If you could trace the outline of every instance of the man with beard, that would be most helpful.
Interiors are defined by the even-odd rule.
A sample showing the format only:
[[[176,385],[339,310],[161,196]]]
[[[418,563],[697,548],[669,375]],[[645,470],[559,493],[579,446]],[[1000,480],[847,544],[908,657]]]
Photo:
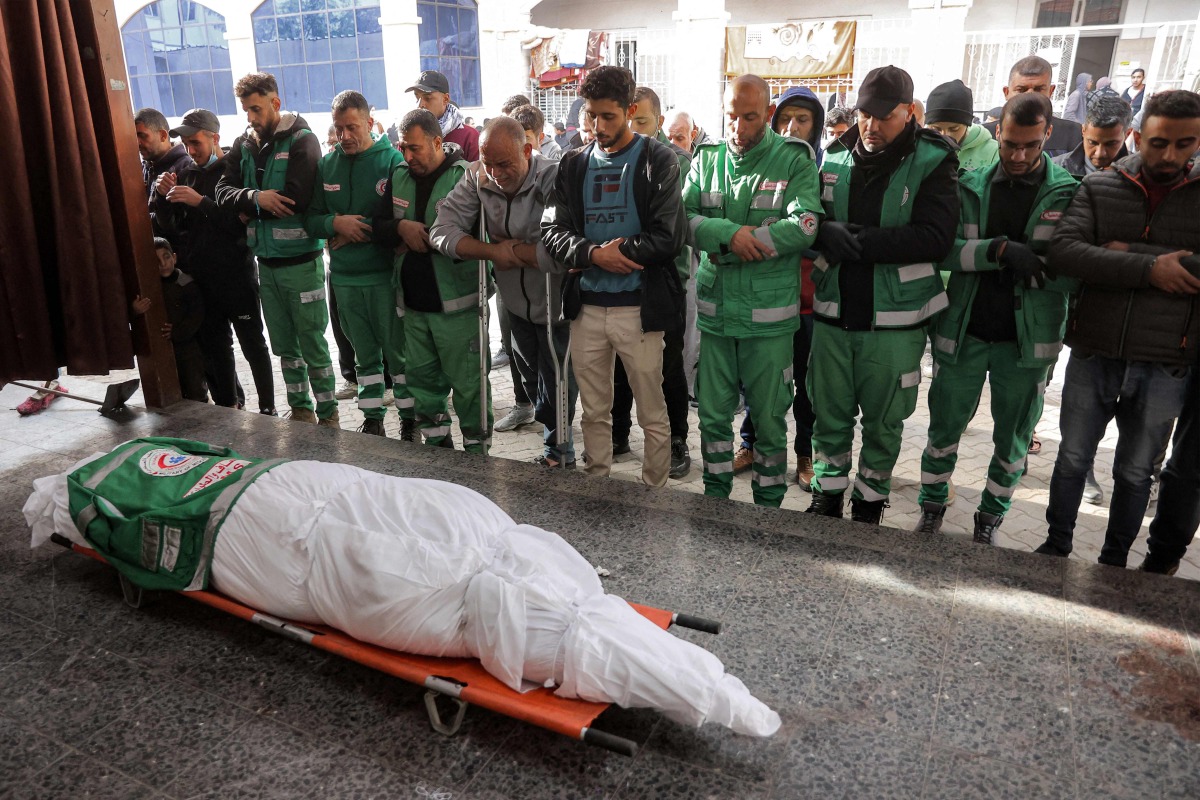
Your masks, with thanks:
[[[1028,56],[1016,62],[1010,71],[1008,84],[1002,88],[1006,99],[1016,94],[1033,91],[1042,94],[1053,101],[1053,96],[1056,86],[1053,82],[1053,68],[1048,61],[1038,56]],[[1070,152],[1080,143],[1082,135],[1080,122],[1056,116],[1051,119],[1052,132],[1044,150],[1051,158]],[[995,136],[999,120],[998,115],[995,120],[985,123],[983,127]],[[993,109],[998,114],[1001,109]]]
[[[1200,248],[1200,228],[1195,211],[1200,205],[1200,168],[1193,160],[1200,144],[1200,95],[1182,89],[1158,93],[1145,102],[1141,132],[1134,133],[1140,152],[1086,177],[1075,199],[1059,224],[1048,264],[1057,273],[1078,278],[1083,285],[1071,317],[1065,342],[1072,350],[1063,388],[1060,447],[1051,481],[1047,512],[1048,538],[1035,552],[1064,557],[1071,553],[1073,534],[1086,476],[1108,423],[1116,416],[1119,431],[1113,470],[1114,486],[1105,541],[1098,561],[1123,568],[1147,507],[1155,461],[1184,403],[1191,373],[1196,370],[1200,329],[1197,295],[1200,291],[1200,267],[1193,253]]]
[[[465,451],[486,455],[490,442],[492,420],[490,386],[483,392],[480,378],[481,360],[488,357],[487,341],[480,341],[477,316],[480,290],[477,259],[461,260],[436,251],[429,234],[438,209],[469,168],[458,146],[443,141],[438,121],[429,110],[419,109],[407,113],[399,125],[400,149],[406,161],[397,166],[385,186],[373,226],[373,241],[386,247],[398,247],[394,267],[399,280],[396,314],[403,317],[406,385],[413,399],[416,421],[427,445],[453,449],[448,400],[452,391]]]
[[[841,518],[850,474],[856,417],[861,409],[862,447],[851,499],[853,520],[879,525],[890,493],[892,472],[902,443],[904,421],[915,411],[921,374],[920,365],[930,320],[949,303],[936,267],[949,253],[954,242],[959,212],[956,159],[953,144],[938,132],[918,127],[913,111],[913,84],[909,74],[892,65],[871,70],[858,91],[858,124],[831,145],[823,161],[821,198],[826,212],[815,248],[820,255],[814,262],[814,329],[808,386],[815,414],[813,433],[814,464],[813,497],[808,512]]]
[[[323,240],[309,236],[304,227],[304,217],[313,196],[321,153],[319,140],[305,119],[292,112],[282,112],[277,82],[269,73],[250,73],[237,82],[234,89],[250,124],[245,134],[234,142],[216,191],[219,206],[236,210],[247,219],[248,244],[258,259],[262,308],[273,352],[280,358],[292,420],[339,428],[335,376],[325,335],[329,317],[324,277]]]
[[[162,112],[152,108],[144,108],[136,112],[135,124],[139,153],[142,159],[143,179],[146,188],[150,214],[156,230],[156,235],[165,235],[165,231],[158,227],[155,210],[155,186],[162,174],[179,174],[193,163],[182,142],[172,146],[168,123]],[[177,250],[180,242],[173,237],[166,237]]]
[[[679,168],[675,153],[666,145],[631,131],[627,123],[637,110],[633,99],[636,87],[629,69],[605,65],[590,72],[580,88],[586,114],[594,126],[595,142],[564,154],[542,228],[542,240],[550,256],[575,272],[564,288],[564,316],[572,320],[570,353],[583,410],[582,427],[585,449],[585,468],[589,475],[608,476],[612,464],[613,355],[620,355],[633,392],[645,441],[642,481],[657,488],[666,484],[671,459],[669,422],[662,388],[664,331],[682,325],[683,290],[673,261],[684,244],[686,224],[679,189]]]
[[[700,367],[697,379],[705,494],[728,498],[732,488],[734,457],[731,427],[741,384],[755,416],[756,440],[753,456],[753,493],[756,504],[779,507],[787,490],[787,413],[793,401],[793,337],[800,323],[800,255],[814,243],[821,211],[815,151],[806,142],[777,134],[770,125],[775,110],[766,81],[755,75],[740,76],[727,87],[724,102],[728,138],[722,143],[700,146],[683,192],[692,243],[702,255],[697,275],[697,322],[701,332]]]
[[[1132,129],[1132,114],[1128,103],[1116,96],[1105,96],[1089,106],[1083,126],[1083,141],[1070,152],[1054,158],[1054,162],[1068,171],[1078,180],[1096,171],[1107,169],[1116,161],[1128,155],[1125,142]]]

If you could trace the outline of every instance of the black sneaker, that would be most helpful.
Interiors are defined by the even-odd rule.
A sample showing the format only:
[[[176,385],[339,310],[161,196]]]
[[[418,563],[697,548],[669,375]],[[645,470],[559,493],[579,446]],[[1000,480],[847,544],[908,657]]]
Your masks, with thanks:
[[[671,464],[668,477],[675,479],[679,479],[687,475],[691,467],[691,459],[685,438],[681,436],[673,436],[671,440]]]
[[[406,442],[416,442],[416,425],[414,419],[401,419],[400,440]]]
[[[383,420],[379,419],[366,419],[357,431],[363,433],[373,435],[386,437]]]
[[[621,438],[613,437],[613,456],[617,455],[626,454],[631,452],[628,435]]]
[[[268,416],[273,417],[278,417],[278,411],[274,408],[262,408],[259,412],[260,415]]]
[[[1038,554],[1047,555],[1065,558],[1069,556],[1071,551],[1070,544],[1065,549],[1061,547],[1049,537],[1045,542],[1033,551]]]
[[[994,545],[996,533],[1004,517],[983,512],[975,512],[974,520],[973,542],[986,545]]]
[[[844,495],[841,493],[829,494],[813,490],[811,503],[805,513],[810,513],[835,518],[843,518]]]
[[[946,506],[932,501],[924,501],[921,505],[922,515],[914,531],[921,533],[936,534],[940,532],[943,522]]]
[[[886,500],[870,501],[859,499],[851,498],[851,520],[858,522],[862,522],[873,525],[879,525],[882,521],[884,509],[890,506]]]
[[[1137,569],[1144,572],[1171,576],[1175,575],[1180,565],[1180,560],[1166,561],[1156,557],[1149,552]]]

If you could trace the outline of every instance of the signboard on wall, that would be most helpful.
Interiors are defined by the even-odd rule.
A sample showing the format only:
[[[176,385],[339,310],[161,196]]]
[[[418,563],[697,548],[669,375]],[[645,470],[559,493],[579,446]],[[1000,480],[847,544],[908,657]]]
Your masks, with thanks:
[[[726,32],[726,58],[725,71],[727,75],[755,74],[765,78],[819,78],[851,73],[853,66],[856,25],[855,21],[820,21],[727,27]]]

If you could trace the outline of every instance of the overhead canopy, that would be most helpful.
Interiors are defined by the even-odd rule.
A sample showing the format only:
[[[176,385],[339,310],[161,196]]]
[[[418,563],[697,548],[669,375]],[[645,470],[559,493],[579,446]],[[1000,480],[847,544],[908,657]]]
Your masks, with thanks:
[[[850,21],[821,21],[794,23],[727,27],[725,73],[729,76],[754,74],[764,78],[799,79],[826,78],[853,73],[856,22]]]

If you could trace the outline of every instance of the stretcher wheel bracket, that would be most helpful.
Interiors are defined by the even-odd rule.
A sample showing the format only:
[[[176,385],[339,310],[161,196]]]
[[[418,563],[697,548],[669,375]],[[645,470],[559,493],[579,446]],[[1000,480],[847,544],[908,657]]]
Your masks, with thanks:
[[[143,589],[132,583],[125,575],[118,573],[119,581],[124,601],[126,605],[134,609],[140,609],[143,599]]]
[[[454,695],[457,693],[447,693],[431,687],[424,695],[424,701],[430,724],[433,730],[446,736],[453,736],[459,731],[469,703]],[[453,716],[448,722],[444,721],[437,703],[440,697],[446,697],[454,706]],[[426,685],[448,682],[432,677],[426,680]],[[457,684],[449,684],[457,689]]]

